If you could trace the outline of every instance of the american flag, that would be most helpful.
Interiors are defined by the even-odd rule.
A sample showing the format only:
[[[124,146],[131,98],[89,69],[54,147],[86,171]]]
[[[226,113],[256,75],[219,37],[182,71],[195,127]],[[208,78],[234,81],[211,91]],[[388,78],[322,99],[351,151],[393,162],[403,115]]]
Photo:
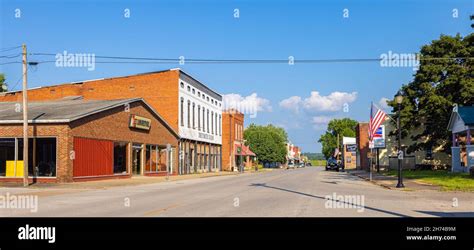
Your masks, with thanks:
[[[387,116],[385,112],[377,107],[372,103],[371,102],[371,106],[370,121],[368,126],[369,132],[368,130],[369,136],[369,140],[372,141],[377,130],[383,122]]]

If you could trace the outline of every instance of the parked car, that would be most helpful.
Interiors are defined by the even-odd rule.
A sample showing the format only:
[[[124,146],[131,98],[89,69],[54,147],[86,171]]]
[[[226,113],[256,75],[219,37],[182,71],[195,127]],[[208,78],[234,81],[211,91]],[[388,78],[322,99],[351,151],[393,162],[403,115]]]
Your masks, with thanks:
[[[288,169],[293,168],[293,169],[297,167],[296,166],[294,162],[290,161],[289,163],[288,161],[287,167]]]
[[[305,163],[303,162],[299,162],[301,163],[298,163],[297,167],[300,168],[301,168],[305,167]]]
[[[307,162],[306,165],[307,166],[312,166],[311,162]]]
[[[334,170],[338,171],[343,168],[342,167],[341,161],[340,161],[335,158],[332,157],[328,159],[326,163],[326,171],[330,170]]]

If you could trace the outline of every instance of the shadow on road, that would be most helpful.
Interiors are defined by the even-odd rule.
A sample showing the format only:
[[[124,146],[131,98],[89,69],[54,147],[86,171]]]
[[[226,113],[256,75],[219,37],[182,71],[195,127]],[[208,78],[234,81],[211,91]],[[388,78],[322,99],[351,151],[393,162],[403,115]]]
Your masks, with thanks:
[[[336,175],[331,175],[325,176],[325,179],[338,180],[351,180],[360,181],[361,179],[360,177],[351,175],[349,174],[338,174]]]
[[[329,184],[338,184],[338,182],[334,181],[321,181],[321,182]]]
[[[318,196],[301,192],[287,189],[278,187],[270,186],[265,183],[253,183],[249,185],[255,187],[261,187],[273,189],[292,193],[302,195],[308,197],[325,200],[330,200],[336,202],[338,202],[353,206],[358,206],[358,204],[354,204],[343,201],[335,200],[331,198],[327,199],[325,198],[327,197]],[[402,214],[385,210],[366,206],[363,208],[378,212],[400,217],[409,217],[409,216]]]
[[[426,211],[415,211],[417,212],[430,215],[441,217],[474,217],[474,212],[444,212]]]

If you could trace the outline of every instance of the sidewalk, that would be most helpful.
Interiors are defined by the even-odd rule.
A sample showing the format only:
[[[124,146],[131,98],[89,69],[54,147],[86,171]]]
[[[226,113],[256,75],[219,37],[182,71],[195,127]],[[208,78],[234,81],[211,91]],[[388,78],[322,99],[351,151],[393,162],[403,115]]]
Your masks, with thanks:
[[[405,188],[395,188],[398,182],[398,178],[393,176],[387,176],[382,174],[378,174],[375,170],[372,174],[372,180],[371,182],[375,184],[383,187],[388,189],[392,189],[406,191],[430,190],[440,191],[442,189],[438,186],[424,183],[417,181],[404,178],[403,181]],[[369,172],[365,170],[346,170],[346,172],[352,175],[356,176],[370,182]]]
[[[177,181],[190,179],[205,178],[223,176],[229,176],[243,174],[250,174],[263,173],[270,170],[260,170],[256,173],[253,169],[252,171],[245,171],[244,173],[223,171],[221,172],[216,172],[192,174],[182,175],[168,176],[170,177],[162,176],[155,176],[151,177],[145,176],[134,176],[130,178],[105,180],[89,181],[66,183],[39,183],[33,184],[28,187],[30,189],[40,189],[44,188],[63,189],[93,189],[105,189],[113,187],[126,186],[130,186],[157,183],[171,181]],[[0,187],[8,187],[6,188],[14,187],[23,188],[23,183],[0,183]]]

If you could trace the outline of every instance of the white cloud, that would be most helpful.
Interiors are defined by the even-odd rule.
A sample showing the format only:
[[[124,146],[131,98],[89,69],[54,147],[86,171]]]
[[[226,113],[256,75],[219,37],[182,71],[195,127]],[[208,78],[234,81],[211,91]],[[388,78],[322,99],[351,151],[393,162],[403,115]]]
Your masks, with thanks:
[[[283,100],[279,103],[280,107],[293,111],[297,113],[299,112],[299,107],[301,103],[302,100],[301,97],[297,96],[293,96]]]
[[[345,103],[350,103],[355,101],[357,97],[357,92],[347,93],[349,92],[340,92],[336,91],[326,96],[322,96],[318,91],[312,91],[310,97],[304,99],[303,103],[303,107],[307,110],[312,111],[337,111],[342,110]]]
[[[357,92],[338,92],[340,91],[333,92],[326,96],[321,95],[318,91],[312,91],[309,97],[303,99],[298,96],[293,96],[283,100],[279,103],[281,107],[288,110],[297,111],[301,108],[311,112],[324,111],[338,111],[343,110],[344,104],[348,104],[354,102],[357,98]]]
[[[378,104],[380,108],[386,111],[386,112],[390,110],[390,106],[388,106],[387,101],[390,101],[390,99],[383,97],[379,100]]]
[[[223,95],[223,110],[232,108],[236,109],[245,114],[250,114],[254,118],[258,112],[271,112],[272,108],[268,99],[263,98],[259,97],[255,92],[250,95],[244,97],[239,94],[232,93]]]

